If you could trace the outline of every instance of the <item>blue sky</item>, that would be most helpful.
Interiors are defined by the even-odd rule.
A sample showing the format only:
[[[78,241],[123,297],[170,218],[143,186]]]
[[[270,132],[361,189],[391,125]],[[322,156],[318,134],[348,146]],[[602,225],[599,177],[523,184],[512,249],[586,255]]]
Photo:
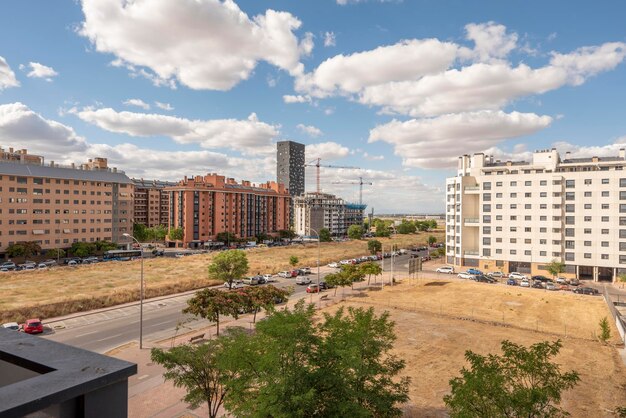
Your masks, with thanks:
[[[378,212],[422,213],[443,211],[443,178],[453,174],[457,155],[482,151],[501,159],[525,159],[536,149],[553,147],[582,156],[615,154],[626,140],[626,75],[623,62],[626,55],[626,3],[619,1],[578,2],[564,1],[405,1],[351,0],[281,1],[154,0],[148,1],[84,0],[72,2],[23,1],[3,4],[0,16],[0,146],[28,149],[56,162],[79,162],[98,155],[109,158],[111,164],[136,177],[176,180],[183,176],[215,172],[258,182],[275,179],[275,141],[287,139],[307,143],[307,159],[321,157],[326,164],[356,166],[361,170],[322,170],[322,189],[356,201],[358,187],[331,183],[356,181],[360,175],[375,184],[364,188],[364,200]],[[307,169],[307,188],[314,190],[314,172]]]

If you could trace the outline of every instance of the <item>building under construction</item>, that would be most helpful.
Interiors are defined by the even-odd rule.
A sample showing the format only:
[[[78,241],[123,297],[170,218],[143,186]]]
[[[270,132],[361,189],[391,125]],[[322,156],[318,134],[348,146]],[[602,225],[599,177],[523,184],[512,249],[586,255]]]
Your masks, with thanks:
[[[323,193],[310,192],[294,198],[294,212],[295,230],[296,234],[303,236],[316,236],[320,229],[327,228],[333,236],[345,236],[349,227],[354,224],[363,225],[363,213],[367,205],[347,203],[343,199],[331,194]]]

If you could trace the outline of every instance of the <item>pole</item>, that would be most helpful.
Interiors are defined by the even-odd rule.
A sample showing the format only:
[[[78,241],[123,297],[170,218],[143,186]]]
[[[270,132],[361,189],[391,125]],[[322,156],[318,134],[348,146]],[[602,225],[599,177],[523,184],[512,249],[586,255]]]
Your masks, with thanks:
[[[391,256],[391,272],[390,285],[393,286],[393,280],[394,262],[394,252],[392,249]]]
[[[140,286],[140,308],[139,331],[139,345],[140,351],[143,347],[143,311],[144,289],[144,260],[143,251],[141,245],[137,239],[133,236],[129,234],[122,234],[125,236],[133,239],[139,245],[141,257],[141,272],[140,281],[141,279]]]
[[[318,309],[321,309],[321,296],[319,295],[321,291],[320,287],[320,263],[321,245],[321,241],[319,233],[316,229],[309,228],[309,230],[315,232],[317,236],[318,240],[318,247],[317,268],[317,279],[318,305]]]

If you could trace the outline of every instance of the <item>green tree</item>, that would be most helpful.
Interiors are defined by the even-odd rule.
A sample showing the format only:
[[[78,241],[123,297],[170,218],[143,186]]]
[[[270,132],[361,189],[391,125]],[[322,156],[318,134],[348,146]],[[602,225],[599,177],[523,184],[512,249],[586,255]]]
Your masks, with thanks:
[[[294,231],[290,230],[278,230],[279,238],[284,239],[291,239],[295,238],[296,235]]]
[[[8,246],[7,247],[5,251],[6,251],[7,256],[11,258],[16,257],[20,257],[24,256],[25,252],[24,244],[20,243],[16,243]]]
[[[357,265],[352,264],[342,265],[339,274],[345,277],[347,283],[353,288],[354,282],[359,282],[364,281],[365,274],[361,268]]]
[[[600,331],[600,337],[599,337],[602,342],[606,344],[607,342],[611,337],[611,330],[609,322],[606,316],[601,319],[599,323]]]
[[[52,258],[61,258],[65,257],[66,253],[63,249],[58,248],[54,248],[46,251],[46,256]]]
[[[349,226],[347,233],[349,238],[352,239],[361,239],[363,235],[363,229],[361,225],[357,225],[356,224]]]
[[[241,296],[241,306],[245,312],[253,311],[253,323],[256,323],[256,318],[257,314],[262,308],[268,311],[273,310],[278,300],[279,301],[286,301],[290,293],[288,290],[276,288],[275,286],[269,285],[265,286],[251,286],[240,289],[236,292]]]
[[[558,276],[559,275],[565,271],[565,264],[557,259],[553,259],[552,262],[547,265],[547,269],[550,274],[554,277]]]
[[[256,238],[258,243],[262,243],[263,241],[267,241],[271,238],[266,234],[267,233],[261,232],[257,234],[256,233],[255,238]]]
[[[322,242],[331,242],[332,240],[332,238],[329,229],[325,228],[321,228],[319,231],[319,241]]]
[[[76,242],[72,244],[70,249],[70,253],[78,257],[86,257],[95,254],[96,250],[96,246],[94,244],[83,242]]]
[[[372,255],[377,254],[377,253],[382,251],[382,244],[380,241],[376,240],[369,240],[368,243],[368,250]]]
[[[182,228],[171,228],[169,231],[168,235],[170,240],[175,241],[180,241],[184,239],[184,232]]]
[[[297,256],[293,255],[289,257],[289,264],[293,267],[295,267],[299,262],[299,258]]]
[[[234,233],[228,232],[222,232],[217,234],[216,239],[217,241],[230,244],[238,242],[238,240]]]
[[[428,244],[431,246],[437,242],[437,238],[435,236],[431,235],[428,238]]]
[[[426,231],[429,229],[429,223],[426,221],[419,221],[417,220],[413,222],[417,230],[421,232]]]
[[[41,248],[41,247],[37,242],[33,241],[27,241],[20,244],[22,244],[24,248],[24,256],[28,258],[29,257],[40,254],[42,249]]]
[[[400,234],[410,234],[416,232],[416,228],[414,224],[405,220],[403,220],[401,224],[397,227],[397,232]]]
[[[118,246],[117,244],[109,241],[98,241],[94,242],[94,247],[96,251],[104,252],[107,251],[111,250],[115,250],[119,247]]]
[[[552,343],[546,341],[533,344],[529,348],[504,340],[501,344],[503,355],[490,354],[483,356],[468,350],[465,354],[466,359],[470,364],[470,369],[462,368],[460,376],[450,380],[451,393],[443,397],[451,417],[556,417],[568,415],[558,407],[562,392],[575,386],[579,380],[579,374],[574,371],[563,373],[553,359],[559,352],[562,345],[559,339]]]
[[[347,315],[342,307],[333,315],[325,315],[321,324],[314,322],[314,305],[306,305],[302,299],[294,308],[272,312],[267,319],[257,325],[255,334],[239,333],[226,339],[218,360],[219,367],[231,376],[226,383],[225,407],[234,417],[283,417],[342,416],[358,417],[375,416],[385,417],[402,416],[398,406],[408,400],[408,378],[398,377],[404,367],[403,361],[389,353],[395,340],[394,325],[385,313],[377,317],[372,309],[349,309]]]
[[[227,392],[224,383],[228,377],[217,366],[217,357],[221,350],[222,340],[216,339],[197,345],[182,345],[166,350],[155,348],[151,349],[151,358],[153,362],[161,365],[166,369],[162,376],[167,380],[172,381],[175,387],[184,388],[187,392],[183,399],[194,409],[203,403],[207,404],[210,418],[216,418]]]
[[[391,234],[387,225],[384,221],[380,220],[374,221],[374,225],[376,229],[376,234],[375,232],[376,237],[389,237]]]
[[[148,229],[145,225],[138,223],[134,223],[133,226],[133,235],[138,241],[143,242],[147,240],[147,229]]]
[[[229,250],[218,253],[213,259],[213,262],[209,265],[208,270],[210,278],[223,281],[228,283],[231,289],[233,281],[241,279],[247,273],[249,268],[246,253],[241,250]]]
[[[360,265],[359,268],[363,274],[368,276],[368,287],[370,284],[372,274],[373,276],[377,276],[382,274],[382,268],[378,263],[372,262],[367,262]]]
[[[219,336],[219,331],[220,317],[226,315],[237,319],[239,315],[239,309],[242,305],[240,296],[235,292],[226,292],[215,289],[204,289],[195,293],[193,297],[187,301],[187,306],[182,312],[195,315],[216,323],[217,336]]]

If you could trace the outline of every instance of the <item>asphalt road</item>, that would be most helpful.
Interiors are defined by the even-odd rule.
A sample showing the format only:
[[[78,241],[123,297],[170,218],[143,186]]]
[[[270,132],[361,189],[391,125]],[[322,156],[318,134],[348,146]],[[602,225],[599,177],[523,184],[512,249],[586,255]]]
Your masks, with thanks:
[[[44,333],[42,337],[85,349],[102,353],[129,342],[139,340],[139,303],[121,307],[84,313],[66,318],[48,320],[43,323],[51,328]],[[149,346],[150,342],[170,338],[178,334],[209,326],[210,322],[181,312],[194,292],[185,293],[164,298],[158,298],[144,301],[143,310],[143,337],[144,345]],[[295,285],[295,278],[291,279],[277,278],[277,282],[271,284],[281,288],[293,286],[296,292],[289,299],[296,300],[306,296],[306,285]],[[408,255],[402,255],[394,258],[394,273],[408,273]],[[385,259],[383,279],[390,281],[391,259]],[[320,269],[320,281],[329,273],[337,270],[323,265]],[[308,276],[314,284],[317,280],[317,267],[312,267],[312,274]]]

